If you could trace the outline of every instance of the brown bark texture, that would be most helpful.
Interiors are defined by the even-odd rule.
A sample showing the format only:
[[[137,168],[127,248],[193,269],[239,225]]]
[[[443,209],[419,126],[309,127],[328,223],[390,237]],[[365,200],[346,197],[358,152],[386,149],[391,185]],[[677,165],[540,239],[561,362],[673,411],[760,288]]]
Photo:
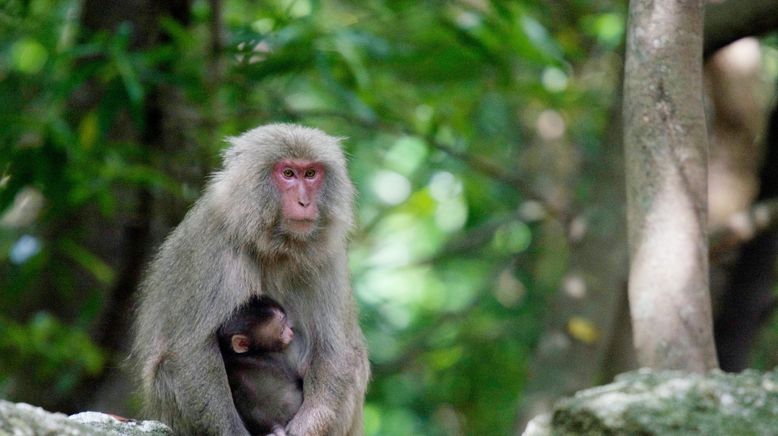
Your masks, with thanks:
[[[624,114],[628,233],[630,258],[629,295],[634,339],[639,365],[660,369],[675,369],[702,372],[718,367],[713,337],[709,284],[707,229],[707,136],[703,106],[702,53],[702,0],[632,0],[629,9],[625,69]]]

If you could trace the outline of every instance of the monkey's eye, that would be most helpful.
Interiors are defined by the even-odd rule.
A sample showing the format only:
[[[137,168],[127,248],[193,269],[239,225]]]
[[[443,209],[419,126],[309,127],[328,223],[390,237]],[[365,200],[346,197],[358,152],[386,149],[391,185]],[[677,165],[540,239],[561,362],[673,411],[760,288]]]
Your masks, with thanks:
[[[294,175],[294,173],[292,169],[288,168],[282,171],[282,175],[286,178],[292,178]]]
[[[307,178],[313,178],[316,174],[316,170],[312,169],[307,169],[304,174],[304,177]]]

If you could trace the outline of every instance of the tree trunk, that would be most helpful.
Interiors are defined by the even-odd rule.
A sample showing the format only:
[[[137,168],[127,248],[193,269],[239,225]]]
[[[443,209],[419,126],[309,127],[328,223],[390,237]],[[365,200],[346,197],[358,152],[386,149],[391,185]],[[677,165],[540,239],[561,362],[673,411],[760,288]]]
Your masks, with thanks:
[[[707,136],[702,99],[703,82],[702,77],[702,0],[634,0],[630,2],[626,55],[624,108],[629,250],[630,254],[629,292],[635,344],[640,365],[656,368],[703,372],[718,367],[713,338],[709,285],[707,230]]]
[[[135,388],[133,381],[124,371],[126,355],[125,344],[138,281],[150,249],[160,238],[155,228],[156,221],[165,220],[161,215],[176,212],[182,216],[185,205],[183,201],[168,194],[164,200],[158,200],[148,187],[127,186],[114,189],[118,198],[130,205],[114,219],[97,218],[87,228],[93,229],[94,235],[85,245],[88,249],[109,262],[116,272],[116,278],[104,294],[103,303],[91,329],[92,340],[108,353],[108,364],[106,369],[95,377],[84,379],[70,393],[73,398],[55,408],[68,412],[87,409],[130,415],[132,408],[128,401]],[[176,156],[195,142],[179,133],[187,123],[184,115],[188,111],[186,102],[180,97],[181,91],[165,83],[147,87],[143,104],[142,125],[132,121],[132,117],[120,113],[109,137],[113,140],[123,139],[138,144],[142,162],[147,165],[155,165],[179,176],[181,171],[175,172],[156,156]],[[104,0],[86,0],[82,7],[80,19],[84,41],[97,32],[113,32],[124,23],[130,23],[132,30],[130,51],[142,51],[168,43],[171,39],[161,24],[163,19],[172,19],[184,27],[190,22],[191,0],[133,0],[120,3]],[[99,83],[89,83],[75,99],[85,107],[74,108],[75,113],[80,114],[99,104],[102,90]],[[169,71],[173,66],[168,62],[162,62],[156,67],[163,71]],[[96,214],[87,209],[83,221]],[[158,202],[163,202],[163,207],[156,206]],[[107,234],[116,235],[108,239]],[[175,178],[184,181],[186,177]]]

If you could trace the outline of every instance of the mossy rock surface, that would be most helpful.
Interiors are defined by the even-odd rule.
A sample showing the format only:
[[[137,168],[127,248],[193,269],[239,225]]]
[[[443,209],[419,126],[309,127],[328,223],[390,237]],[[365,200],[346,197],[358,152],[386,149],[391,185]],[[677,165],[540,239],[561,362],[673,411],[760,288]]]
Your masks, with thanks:
[[[555,406],[550,420],[541,418],[529,426],[533,431],[524,434],[541,435],[714,435],[778,435],[778,370],[766,373],[747,371],[740,374],[729,374],[717,371],[704,375],[670,371],[639,370],[618,376],[614,382],[604,386],[583,390],[571,397],[560,400]]]
[[[170,428],[159,422],[129,420],[98,412],[85,412],[70,416],[60,413],[52,413],[38,407],[23,403],[14,403],[0,399],[0,435],[29,436],[81,436],[104,435],[168,436],[173,434]]]

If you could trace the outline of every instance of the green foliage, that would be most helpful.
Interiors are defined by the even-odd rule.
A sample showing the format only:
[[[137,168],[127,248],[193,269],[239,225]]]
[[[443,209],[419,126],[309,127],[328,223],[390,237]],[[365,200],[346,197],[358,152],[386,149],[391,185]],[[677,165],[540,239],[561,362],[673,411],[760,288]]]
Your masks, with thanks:
[[[20,324],[0,317],[0,355],[4,356],[0,361],[0,395],[10,388],[20,390],[20,386],[13,386],[6,375],[24,373],[30,380],[45,383],[50,387],[52,396],[60,396],[72,389],[76,382],[85,375],[96,375],[104,368],[105,356],[101,350],[95,347],[86,332],[81,328],[65,325],[47,313],[38,313],[25,324]]]
[[[66,390],[75,378],[102,370],[103,358],[77,326],[93,322],[104,296],[120,275],[112,262],[89,248],[89,223],[72,217],[94,216],[109,222],[135,210],[126,192],[142,189],[192,200],[197,191],[161,168],[175,156],[154,151],[161,139],[143,137],[150,128],[146,112],[153,90],[163,87],[181,91],[183,111],[195,113],[190,125],[174,126],[190,134],[194,145],[213,160],[223,137],[271,121],[299,121],[345,137],[351,173],[358,188],[359,231],[353,236],[351,269],[375,372],[366,404],[366,434],[504,434],[510,432],[549,291],[554,288],[564,267],[567,246],[546,222],[554,213],[537,201],[538,193],[573,203],[590,193],[572,182],[579,163],[599,159],[599,146],[613,92],[615,51],[623,32],[622,2],[578,0],[557,5],[532,0],[467,2],[424,1],[272,0],[259,3],[237,0],[223,3],[225,52],[213,59],[209,2],[196,1],[188,28],[171,19],[162,20],[167,42],[141,51],[131,47],[134,29],[123,24],[116,32],[87,36],[79,31],[76,1],[37,0],[13,2],[0,16],[3,33],[0,45],[0,217],[33,188],[45,202],[27,223],[0,226],[0,316],[4,316],[0,365],[4,374],[37,376]],[[62,322],[40,314],[24,325],[12,320],[49,301],[68,301]],[[101,90],[93,101],[78,100],[93,87]],[[9,254],[15,249],[28,248],[15,262]],[[175,157],[184,166],[191,155]]]

